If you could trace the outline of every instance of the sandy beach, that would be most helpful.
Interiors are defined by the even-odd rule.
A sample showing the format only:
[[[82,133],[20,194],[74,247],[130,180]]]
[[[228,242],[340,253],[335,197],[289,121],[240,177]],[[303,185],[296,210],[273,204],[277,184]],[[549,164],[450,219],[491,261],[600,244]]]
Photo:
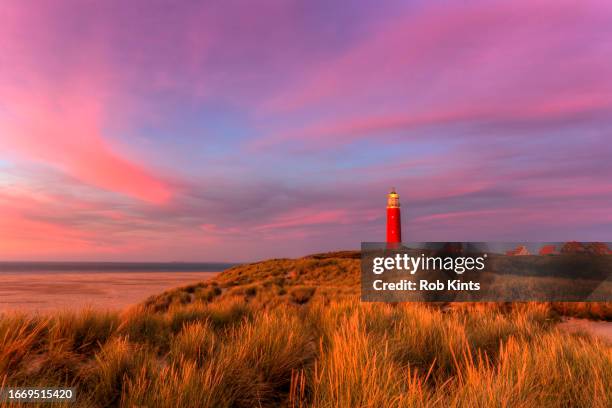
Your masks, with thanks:
[[[97,272],[95,273],[0,273],[0,312],[12,311],[41,312],[88,307],[100,309],[119,309],[145,300],[148,296],[161,293],[165,290],[209,279],[219,272]]]
[[[584,319],[572,318],[567,318],[557,326],[561,329],[571,333],[576,332],[585,332],[602,339],[612,345],[612,322],[604,321],[592,321]]]

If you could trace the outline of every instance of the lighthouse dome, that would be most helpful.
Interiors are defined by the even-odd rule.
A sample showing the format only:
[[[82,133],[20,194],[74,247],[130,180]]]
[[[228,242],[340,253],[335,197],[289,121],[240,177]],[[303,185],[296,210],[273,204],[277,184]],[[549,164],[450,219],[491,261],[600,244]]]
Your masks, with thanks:
[[[392,188],[390,193],[388,194],[387,207],[390,208],[400,208],[399,195],[395,190],[395,188]]]

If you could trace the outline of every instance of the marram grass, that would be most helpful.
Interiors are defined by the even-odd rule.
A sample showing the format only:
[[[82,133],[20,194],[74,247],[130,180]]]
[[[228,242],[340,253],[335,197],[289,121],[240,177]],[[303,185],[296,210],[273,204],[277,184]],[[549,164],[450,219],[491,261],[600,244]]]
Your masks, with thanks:
[[[90,310],[59,313],[47,316],[10,314],[0,317],[0,385],[5,386],[76,386],[78,402],[63,405],[72,407],[317,407],[612,407],[612,347],[588,335],[568,334],[555,329],[555,318],[559,305],[537,304],[500,305],[494,304],[479,305],[363,304],[357,298],[359,264],[352,253],[345,253],[292,260],[276,260],[233,268],[211,281],[167,292],[120,313]]]

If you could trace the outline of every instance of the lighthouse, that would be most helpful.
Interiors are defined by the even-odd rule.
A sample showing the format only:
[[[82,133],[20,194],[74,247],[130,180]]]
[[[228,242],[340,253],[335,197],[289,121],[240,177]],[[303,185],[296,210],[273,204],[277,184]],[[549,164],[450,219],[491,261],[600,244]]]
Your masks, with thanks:
[[[387,221],[386,240],[388,244],[398,245],[402,242],[401,233],[401,222],[400,207],[399,196],[393,187],[388,195],[387,204]]]

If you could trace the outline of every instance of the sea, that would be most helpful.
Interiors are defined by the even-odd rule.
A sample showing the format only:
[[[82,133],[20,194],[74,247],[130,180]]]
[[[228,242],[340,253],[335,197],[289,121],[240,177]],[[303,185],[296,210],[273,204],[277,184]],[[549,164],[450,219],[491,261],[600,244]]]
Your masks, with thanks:
[[[66,273],[77,273],[86,272],[90,273],[109,272],[114,272],[118,273],[125,272],[207,272],[224,270],[239,264],[233,263],[200,263],[178,262],[153,263],[149,262],[0,262],[0,273],[55,273],[59,272]]]
[[[174,288],[204,281],[237,264],[231,263],[189,263],[179,262],[157,263],[144,262],[140,263],[120,262],[0,262],[0,313],[46,313],[58,311],[75,311],[85,308],[112,310],[119,310],[142,302],[149,297]]]

